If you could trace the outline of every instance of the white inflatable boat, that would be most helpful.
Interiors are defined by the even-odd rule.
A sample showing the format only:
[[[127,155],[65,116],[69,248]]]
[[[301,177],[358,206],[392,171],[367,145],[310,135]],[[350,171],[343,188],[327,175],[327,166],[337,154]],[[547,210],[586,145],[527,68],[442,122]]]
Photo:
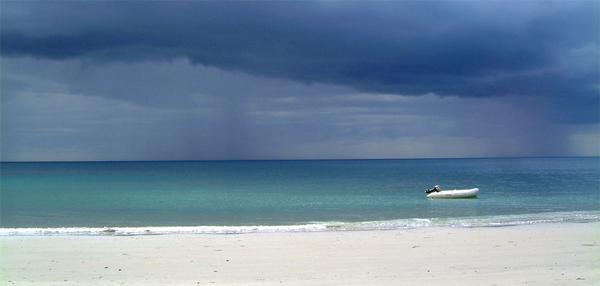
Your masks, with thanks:
[[[476,198],[479,192],[479,188],[471,188],[473,189],[451,190],[446,190],[434,192],[429,193],[427,196],[428,198],[437,199],[444,199],[465,198]]]

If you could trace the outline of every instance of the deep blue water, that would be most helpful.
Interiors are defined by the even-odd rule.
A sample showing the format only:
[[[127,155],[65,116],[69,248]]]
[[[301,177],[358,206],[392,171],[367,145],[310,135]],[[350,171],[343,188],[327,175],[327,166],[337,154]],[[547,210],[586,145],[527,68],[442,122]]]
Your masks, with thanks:
[[[546,216],[568,216],[573,213],[591,214],[595,218],[600,210],[600,157],[585,158],[523,158],[477,159],[265,161],[108,162],[30,163],[1,163],[0,200],[0,228],[25,227],[29,228],[52,227],[186,226],[295,225],[319,222],[349,222],[382,221],[409,219],[482,218],[538,214],[542,213]],[[428,200],[422,191],[438,183],[445,189],[478,187],[481,191],[478,199],[448,200]]]

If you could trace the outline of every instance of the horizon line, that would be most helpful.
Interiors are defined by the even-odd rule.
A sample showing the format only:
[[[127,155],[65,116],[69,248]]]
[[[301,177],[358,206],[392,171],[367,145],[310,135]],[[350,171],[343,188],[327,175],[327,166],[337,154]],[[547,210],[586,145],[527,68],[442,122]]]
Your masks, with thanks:
[[[599,158],[600,155],[572,155],[568,156],[558,155],[552,156],[503,156],[495,157],[491,156],[471,157],[433,157],[411,158],[329,158],[325,159],[315,158],[293,159],[175,159],[153,160],[53,160],[35,161],[31,160],[17,161],[8,161],[0,160],[0,163],[77,163],[112,162],[233,162],[238,161],[242,162],[247,161],[343,161],[376,160],[442,160],[465,159],[515,159],[538,158]]]

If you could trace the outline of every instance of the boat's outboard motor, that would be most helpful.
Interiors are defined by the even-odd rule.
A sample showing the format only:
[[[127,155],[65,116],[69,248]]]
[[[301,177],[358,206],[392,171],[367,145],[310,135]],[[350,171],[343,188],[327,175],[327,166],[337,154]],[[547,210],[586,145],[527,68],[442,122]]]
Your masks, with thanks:
[[[432,189],[429,189],[424,192],[427,194],[429,194],[433,192],[439,192],[441,191],[441,187],[440,189],[439,185],[435,185]]]

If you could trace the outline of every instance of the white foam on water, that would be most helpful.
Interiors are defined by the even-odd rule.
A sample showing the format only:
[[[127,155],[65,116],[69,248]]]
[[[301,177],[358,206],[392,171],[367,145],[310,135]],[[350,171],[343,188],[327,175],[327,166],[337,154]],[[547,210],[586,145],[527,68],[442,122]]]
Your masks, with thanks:
[[[448,226],[457,227],[486,227],[513,226],[546,223],[566,223],[573,222],[577,223],[596,222],[600,221],[600,211],[580,211],[578,212],[561,212],[541,213],[531,214],[509,215],[504,215],[481,217],[473,217],[458,219],[448,222]]]
[[[270,226],[162,226],[140,227],[105,227],[99,228],[77,227],[51,228],[0,228],[0,236],[13,235],[147,235],[170,234],[231,234],[254,233],[287,232],[304,232],[325,231],[327,226],[318,224],[308,224],[306,225],[292,225]]]
[[[174,234],[227,234],[301,232],[342,231],[379,230],[391,230],[410,229],[428,227],[493,227],[526,225],[544,223],[561,223],[574,222],[579,223],[600,222],[600,211],[583,211],[579,212],[562,212],[527,214],[472,217],[450,218],[415,218],[377,221],[349,222],[319,222],[297,225],[245,226],[160,226],[138,227],[74,227],[52,228],[0,228],[0,236],[34,236],[57,235],[151,235]]]

